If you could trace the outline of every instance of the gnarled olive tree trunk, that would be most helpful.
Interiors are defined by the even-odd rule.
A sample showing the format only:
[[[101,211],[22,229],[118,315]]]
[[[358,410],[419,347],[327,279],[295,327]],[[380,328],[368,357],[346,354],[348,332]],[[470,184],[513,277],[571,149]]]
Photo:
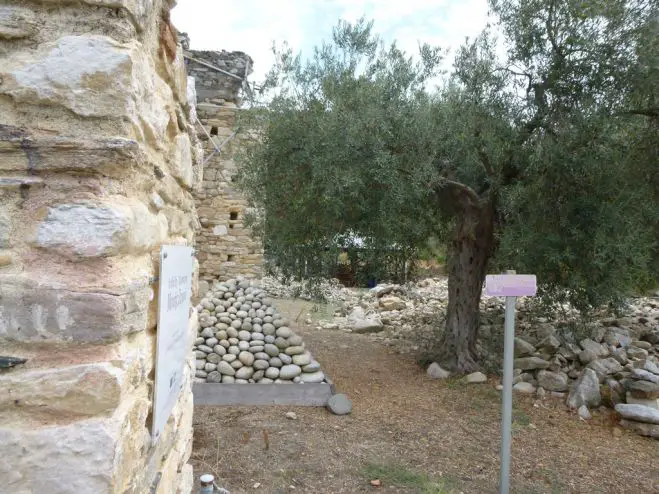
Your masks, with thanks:
[[[449,297],[445,330],[438,347],[437,359],[444,368],[453,372],[464,373],[472,372],[478,369],[476,346],[479,328],[479,304],[484,280],[486,275],[488,262],[493,252],[494,240],[494,208],[491,201],[477,201],[473,198],[461,206],[456,213],[456,226],[449,244],[448,255],[448,281]]]

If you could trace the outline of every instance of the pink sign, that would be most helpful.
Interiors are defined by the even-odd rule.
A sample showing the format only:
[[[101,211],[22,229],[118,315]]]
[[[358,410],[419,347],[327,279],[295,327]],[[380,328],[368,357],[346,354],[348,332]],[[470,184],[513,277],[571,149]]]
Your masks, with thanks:
[[[486,275],[486,288],[485,286],[486,295],[491,296],[503,297],[510,296],[535,296],[537,291],[535,275],[504,274],[500,275]]]

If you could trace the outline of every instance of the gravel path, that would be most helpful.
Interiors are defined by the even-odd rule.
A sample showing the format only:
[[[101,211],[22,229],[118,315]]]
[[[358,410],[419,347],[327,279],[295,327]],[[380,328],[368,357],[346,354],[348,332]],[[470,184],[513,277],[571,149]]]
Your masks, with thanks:
[[[499,464],[499,392],[494,389],[495,381],[479,385],[466,385],[456,380],[436,381],[427,378],[411,357],[398,355],[367,337],[335,331],[310,329],[302,321],[312,305],[302,301],[276,300],[276,307],[292,320],[299,319],[297,331],[339,389],[353,399],[353,414],[341,418],[318,408],[264,407],[195,408],[194,473],[212,472],[231,493],[352,493],[371,492],[496,493]],[[607,412],[595,412],[593,420],[585,423],[558,402],[516,397],[513,448],[513,493],[618,493],[659,492],[659,442],[615,428],[615,419]],[[399,472],[377,489],[369,484],[373,471],[381,471]],[[291,420],[285,415],[293,410],[298,418]]]

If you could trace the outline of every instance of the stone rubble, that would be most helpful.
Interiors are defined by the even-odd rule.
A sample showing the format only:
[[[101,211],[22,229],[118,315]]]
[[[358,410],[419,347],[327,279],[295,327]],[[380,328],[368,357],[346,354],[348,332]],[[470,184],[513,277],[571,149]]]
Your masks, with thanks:
[[[559,305],[553,314],[541,318],[536,301],[524,298],[517,302],[514,387],[517,392],[564,399],[569,407],[578,410],[582,407],[592,408],[604,405],[612,408],[621,403],[635,404],[659,411],[659,301],[652,298],[630,299],[625,316],[615,318],[603,310],[587,323],[580,321],[578,312],[568,305]],[[443,278],[429,278],[403,285],[381,284],[367,291],[346,289],[334,280],[323,285],[321,291],[337,308],[332,319],[318,322],[317,328],[336,330],[352,333],[367,333],[368,337],[394,348],[401,353],[420,353],[430,348],[441,334],[448,300],[447,280]],[[504,300],[496,298],[483,297],[481,304],[481,329],[477,349],[485,367],[495,372],[501,368],[501,343],[503,336]],[[299,295],[301,285],[283,287],[273,278],[262,285],[270,294],[287,297]],[[622,426],[650,436],[656,435],[654,424],[639,425],[630,418],[623,418]],[[428,376],[437,379],[443,379],[449,374],[436,363],[427,368]],[[580,416],[587,416],[582,408]]]
[[[319,363],[314,360],[301,338],[288,327],[286,319],[277,312],[266,292],[255,282],[245,279],[232,279],[225,282],[216,282],[196,307],[199,315],[199,332],[194,344],[196,359],[195,382],[222,383],[319,383],[325,381],[325,376]]]

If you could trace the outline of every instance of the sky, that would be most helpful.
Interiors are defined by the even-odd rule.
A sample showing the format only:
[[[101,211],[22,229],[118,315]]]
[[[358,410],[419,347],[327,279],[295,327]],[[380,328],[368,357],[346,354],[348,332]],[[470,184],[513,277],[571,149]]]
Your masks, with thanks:
[[[303,56],[311,55],[313,47],[330,38],[333,28],[339,19],[354,21],[363,15],[368,19],[374,20],[374,31],[382,36],[387,43],[396,40],[399,47],[411,54],[417,54],[419,42],[454,49],[460,46],[468,35],[472,38],[479,34],[487,23],[487,0],[180,0],[172,12],[173,23],[179,31],[187,32],[190,37],[190,48],[194,50],[241,51],[250,55],[254,61],[254,71],[250,78],[252,82],[261,82],[274,60],[271,51],[273,41],[279,45],[286,40],[296,53],[301,51]],[[453,49],[445,64],[446,70],[451,67]]]

